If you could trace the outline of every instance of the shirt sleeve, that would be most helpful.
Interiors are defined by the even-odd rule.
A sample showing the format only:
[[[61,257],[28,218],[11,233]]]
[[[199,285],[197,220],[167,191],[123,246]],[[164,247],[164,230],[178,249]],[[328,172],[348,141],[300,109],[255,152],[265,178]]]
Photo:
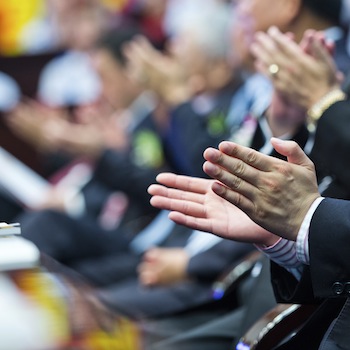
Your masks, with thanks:
[[[296,242],[292,241],[282,238],[280,238],[274,245],[266,247],[260,246],[256,246],[259,250],[269,257],[269,259],[273,261],[284,268],[295,276],[299,280],[301,276],[303,268],[303,264],[297,259],[296,248]]]
[[[297,236],[296,242],[281,238],[272,246],[265,247],[256,245],[256,247],[265,254],[273,261],[287,270],[295,276],[299,281],[303,270],[303,266],[309,264],[309,242],[308,244],[309,229],[312,217],[318,206],[324,198],[320,197],[315,200],[309,209],[303,221]]]
[[[296,243],[296,256],[299,261],[304,264],[309,265],[310,260],[309,255],[309,244],[308,240],[309,236],[309,229],[312,217],[317,208],[324,198],[319,196],[313,203],[307,213],[303,221],[297,236]]]

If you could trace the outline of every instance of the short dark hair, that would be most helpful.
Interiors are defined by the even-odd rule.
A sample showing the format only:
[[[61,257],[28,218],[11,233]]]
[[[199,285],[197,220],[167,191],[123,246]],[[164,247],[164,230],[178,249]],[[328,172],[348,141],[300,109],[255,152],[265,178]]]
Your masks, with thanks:
[[[339,25],[340,23],[340,17],[342,5],[342,0],[303,0],[304,5],[308,7],[310,9],[315,13],[324,18],[331,21],[335,24]]]
[[[137,27],[127,26],[121,26],[111,30],[106,33],[97,43],[96,47],[107,50],[110,52],[115,60],[122,65],[125,65],[126,61],[123,53],[123,49],[124,45],[131,41],[134,37],[141,34]]]

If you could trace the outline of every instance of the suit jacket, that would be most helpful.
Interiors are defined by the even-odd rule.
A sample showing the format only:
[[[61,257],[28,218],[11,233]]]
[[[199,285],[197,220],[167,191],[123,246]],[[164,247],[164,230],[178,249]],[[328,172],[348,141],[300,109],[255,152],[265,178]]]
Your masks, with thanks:
[[[318,349],[321,341],[330,340],[342,348],[347,349],[350,343],[350,312],[348,295],[350,295],[350,262],[348,249],[350,242],[350,205],[348,201],[333,199],[325,199],[317,209],[311,221],[309,241],[310,249],[310,266],[305,267],[302,277],[299,282],[290,274],[280,266],[272,263],[272,282],[278,302],[288,302],[306,304],[317,303],[321,304],[296,337],[279,349],[293,349],[297,348]],[[335,320],[330,333],[326,335],[327,339],[323,338],[331,324]]]
[[[175,169],[179,173],[194,176],[204,177],[208,176],[202,171],[203,159],[203,152],[208,147],[217,147],[219,143],[228,136],[231,128],[230,122],[228,116],[230,105],[233,97],[242,85],[242,81],[239,77],[237,80],[233,81],[215,94],[198,96],[189,101],[178,106],[170,112],[170,125],[164,135],[164,147],[170,166]]]
[[[130,219],[135,218],[141,215],[154,215],[156,211],[149,203],[150,196],[147,192],[147,188],[155,181],[155,178],[159,172],[167,170],[173,170],[167,164],[163,149],[162,141],[156,126],[153,121],[152,114],[148,114],[137,126],[133,131],[131,137],[131,144],[129,149],[122,152],[109,149],[104,150],[95,165],[92,178],[84,187],[82,191],[87,205],[87,210],[90,214],[94,215],[102,210],[108,196],[112,193],[118,191],[124,193],[128,198],[128,215]]]
[[[315,164],[318,180],[321,184],[326,178],[329,186],[323,186],[323,195],[335,198],[350,199],[350,164],[348,160],[350,152],[350,122],[349,118],[350,110],[350,104],[348,100],[336,103],[329,108],[325,112],[319,120],[316,131],[314,146],[309,156]]]
[[[272,263],[272,281],[278,302],[309,303],[320,303],[321,305],[303,329],[299,336],[291,340],[291,349],[299,344],[305,344],[305,338],[310,342],[308,349],[317,349],[323,335],[333,320],[337,319],[330,337],[332,341],[349,346],[350,342],[349,336],[350,310],[344,304],[349,294],[350,288],[350,262],[348,251],[350,236],[350,203],[344,200],[327,198],[318,207],[312,219],[309,234],[310,266],[305,267],[302,277],[299,282],[283,268]],[[350,164],[348,157],[350,150],[350,121],[348,117],[350,110],[349,101],[337,102],[325,112],[319,121],[316,132],[314,146],[311,153],[311,157],[315,164],[317,174],[320,181],[327,177],[330,181],[329,185],[324,191],[322,195],[350,199]],[[339,320],[339,312],[343,308],[342,316]],[[286,345],[283,349],[290,349]]]

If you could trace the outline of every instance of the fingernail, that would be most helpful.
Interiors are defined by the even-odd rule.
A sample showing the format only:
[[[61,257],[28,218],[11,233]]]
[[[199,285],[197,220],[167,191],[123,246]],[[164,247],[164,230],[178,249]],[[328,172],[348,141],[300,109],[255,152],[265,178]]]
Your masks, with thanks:
[[[209,148],[205,150],[204,154],[204,158],[208,160],[214,161],[218,159],[220,154],[218,150],[213,148]]]

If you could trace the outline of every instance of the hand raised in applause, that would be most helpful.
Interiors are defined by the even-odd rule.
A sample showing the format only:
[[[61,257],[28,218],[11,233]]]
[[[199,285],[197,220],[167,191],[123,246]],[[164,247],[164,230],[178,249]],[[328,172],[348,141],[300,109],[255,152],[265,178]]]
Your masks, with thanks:
[[[192,95],[187,82],[187,77],[179,62],[171,55],[155,49],[147,39],[143,37],[138,37],[125,47],[124,52],[127,59],[129,73],[131,77],[146,88],[154,92],[166,103],[171,106],[179,104],[185,101]]]
[[[196,229],[212,233],[222,237],[238,241],[256,243],[268,246],[274,244],[279,238],[256,224],[242,211],[228,201],[215,194],[211,189],[215,181],[213,180],[191,177],[169,173],[162,173],[157,176],[157,181],[163,185],[155,184],[150,186],[148,191],[152,195],[151,204],[158,208],[170,210],[169,218],[177,223],[183,225]]]
[[[260,32],[256,34],[254,43],[251,48],[252,54],[256,57],[255,65],[257,70],[271,79],[275,90],[268,113],[269,122],[275,136],[279,136],[285,133],[294,131],[299,125],[305,121],[307,111],[318,101],[329,92],[336,89],[340,89],[342,75],[337,69],[332,56],[334,49],[334,43],[326,41],[324,33],[313,30],[306,31],[300,45],[295,42],[291,34],[283,34],[275,27],[271,27],[267,33]],[[272,73],[270,67],[274,67]]]
[[[206,173],[217,180],[212,186],[212,190],[220,196],[241,209],[255,222],[271,232],[291,240],[295,240],[302,222],[309,208],[316,198],[320,197],[318,190],[314,166],[311,161],[294,141],[284,141],[277,139],[271,139],[272,144],[276,151],[287,157],[288,162],[262,154],[254,150],[229,142],[222,142],[218,149],[208,148],[204,154],[206,161],[203,167]]]

